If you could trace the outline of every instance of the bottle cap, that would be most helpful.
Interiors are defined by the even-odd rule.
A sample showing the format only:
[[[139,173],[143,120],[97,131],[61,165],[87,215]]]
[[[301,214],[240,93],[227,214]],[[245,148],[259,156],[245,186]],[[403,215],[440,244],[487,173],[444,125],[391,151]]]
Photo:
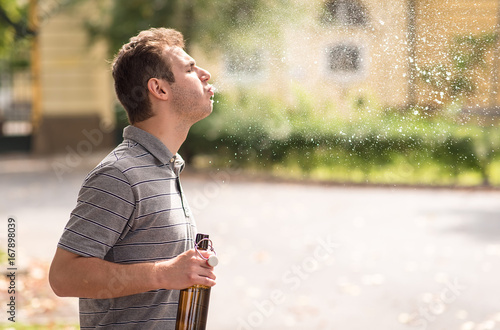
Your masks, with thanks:
[[[219,261],[218,260],[217,256],[213,255],[209,257],[207,261],[207,264],[213,267],[217,266]]]

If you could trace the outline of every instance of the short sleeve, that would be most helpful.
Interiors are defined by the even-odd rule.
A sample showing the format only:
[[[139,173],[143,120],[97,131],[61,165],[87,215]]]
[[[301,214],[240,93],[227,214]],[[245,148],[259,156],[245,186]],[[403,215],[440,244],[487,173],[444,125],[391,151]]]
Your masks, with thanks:
[[[84,182],[79,193],[77,204],[70,217],[59,242],[59,247],[82,256],[104,258],[108,252],[123,235],[132,216],[135,208],[135,199],[133,191],[126,177],[117,168],[109,166],[98,169],[91,173]]]

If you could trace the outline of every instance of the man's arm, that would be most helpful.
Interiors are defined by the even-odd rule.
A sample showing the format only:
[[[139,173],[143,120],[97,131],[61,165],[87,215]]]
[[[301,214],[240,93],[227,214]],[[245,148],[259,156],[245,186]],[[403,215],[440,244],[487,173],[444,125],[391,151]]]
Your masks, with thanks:
[[[83,257],[58,247],[51,265],[49,275],[49,282],[56,295],[63,297],[74,297],[104,299],[113,298],[160,289],[183,289],[196,284],[211,286],[215,285],[215,276],[213,270],[198,254],[195,250],[189,250],[173,259],[151,263],[119,264],[110,262],[97,258]],[[209,256],[209,252],[203,252],[205,256]]]

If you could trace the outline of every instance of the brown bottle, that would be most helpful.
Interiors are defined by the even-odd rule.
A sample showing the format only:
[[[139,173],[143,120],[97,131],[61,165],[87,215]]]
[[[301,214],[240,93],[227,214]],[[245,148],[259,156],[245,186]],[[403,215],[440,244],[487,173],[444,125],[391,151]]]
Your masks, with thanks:
[[[210,295],[211,288],[203,285],[195,285],[180,291],[177,316],[175,330],[204,330],[206,327]],[[196,238],[197,250],[208,250],[208,242],[209,235],[203,234],[197,234]]]

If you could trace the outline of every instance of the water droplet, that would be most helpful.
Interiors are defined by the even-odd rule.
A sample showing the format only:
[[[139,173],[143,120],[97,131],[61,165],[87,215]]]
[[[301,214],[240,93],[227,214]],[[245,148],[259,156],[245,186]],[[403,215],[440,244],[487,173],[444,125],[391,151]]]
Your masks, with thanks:
[[[490,330],[495,328],[495,322],[492,320],[488,320],[482,323],[481,323],[479,328],[482,329],[486,330]]]
[[[458,319],[465,320],[468,316],[468,312],[465,310],[460,310],[456,312],[456,316]]]
[[[461,327],[460,330],[473,330],[475,326],[475,323],[471,321],[467,321],[469,322],[465,322]]]
[[[403,324],[409,324],[412,319],[412,317],[407,313],[400,313],[398,317],[398,321]]]

